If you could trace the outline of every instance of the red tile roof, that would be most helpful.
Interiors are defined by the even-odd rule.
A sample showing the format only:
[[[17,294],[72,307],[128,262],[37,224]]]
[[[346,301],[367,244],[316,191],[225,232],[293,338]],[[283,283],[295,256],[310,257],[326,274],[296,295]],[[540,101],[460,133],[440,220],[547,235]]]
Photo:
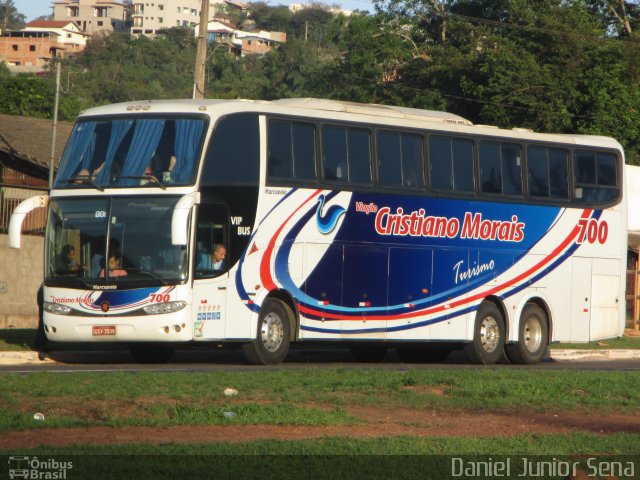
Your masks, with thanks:
[[[69,24],[74,22],[68,21],[54,21],[38,20],[34,20],[26,24],[27,27],[40,28],[63,28]]]

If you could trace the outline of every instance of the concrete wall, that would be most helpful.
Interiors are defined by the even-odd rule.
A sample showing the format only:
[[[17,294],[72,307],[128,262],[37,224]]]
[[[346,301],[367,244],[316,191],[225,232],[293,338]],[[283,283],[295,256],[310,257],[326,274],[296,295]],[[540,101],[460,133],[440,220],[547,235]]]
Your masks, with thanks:
[[[44,241],[43,237],[22,236],[22,244],[20,249],[9,249],[8,244],[8,235],[0,235],[0,328],[36,328],[38,321],[38,312],[36,296],[43,277],[43,259]]]

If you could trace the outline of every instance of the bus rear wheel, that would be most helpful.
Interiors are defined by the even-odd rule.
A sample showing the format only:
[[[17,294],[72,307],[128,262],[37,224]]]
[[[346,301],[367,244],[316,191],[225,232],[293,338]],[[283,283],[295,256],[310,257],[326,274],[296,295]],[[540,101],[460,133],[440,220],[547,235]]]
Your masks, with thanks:
[[[290,307],[283,302],[277,299],[267,299],[263,304],[259,315],[256,338],[253,342],[242,344],[243,352],[246,358],[250,363],[266,365],[271,364],[277,364],[283,361],[287,354],[289,349],[290,341],[291,321],[293,320],[293,313]]]
[[[488,365],[497,363],[500,359],[504,352],[504,347],[505,329],[503,316],[495,304],[488,302],[483,302],[477,312],[475,321],[473,341],[464,345],[464,351],[468,358],[472,363]]]
[[[534,364],[539,362],[545,357],[548,341],[548,320],[545,311],[539,306],[533,303],[528,303],[525,306],[521,315],[517,342],[505,346],[506,353],[511,363],[518,364]]]

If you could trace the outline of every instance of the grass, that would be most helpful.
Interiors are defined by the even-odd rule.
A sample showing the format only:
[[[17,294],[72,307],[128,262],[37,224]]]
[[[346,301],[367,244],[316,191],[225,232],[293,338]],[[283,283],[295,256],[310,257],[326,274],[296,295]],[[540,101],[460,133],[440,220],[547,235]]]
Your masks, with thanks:
[[[201,373],[195,372],[159,372],[85,373],[54,374],[43,372],[26,375],[4,375],[0,392],[0,432],[45,427],[78,427],[90,425],[122,426],[127,425],[159,426],[224,424],[230,421],[224,415],[225,410],[235,412],[234,424],[343,425],[356,422],[345,410],[351,406],[381,406],[392,412],[394,408],[413,409],[452,409],[477,411],[532,412],[583,411],[639,413],[640,400],[640,372],[519,370],[515,369],[487,370],[472,368],[398,371],[336,368],[330,369],[309,369],[295,370],[267,370]],[[238,397],[226,397],[222,391],[231,386],[239,391]],[[43,412],[48,421],[35,424],[33,417],[34,412]]]
[[[512,469],[510,478],[518,478],[525,458],[530,462],[546,462],[550,465],[561,463],[579,468],[594,478],[592,465],[614,468],[615,478],[633,478],[640,465],[635,446],[640,440],[640,435],[619,434],[603,437],[595,434],[535,435],[529,434],[508,439],[498,438],[473,439],[467,438],[427,438],[401,437],[366,440],[347,438],[327,438],[315,440],[289,441],[274,440],[233,444],[185,444],[98,446],[76,446],[64,448],[43,448],[16,451],[11,454],[53,458],[58,462],[69,462],[73,478],[145,479],[206,478],[226,479],[253,478],[281,480],[303,478],[334,479],[338,478],[353,479],[387,478],[400,479],[435,479],[452,478],[452,458],[460,459],[465,462],[510,462]],[[521,478],[564,478],[564,475],[526,476]],[[481,475],[478,478],[495,478]]]

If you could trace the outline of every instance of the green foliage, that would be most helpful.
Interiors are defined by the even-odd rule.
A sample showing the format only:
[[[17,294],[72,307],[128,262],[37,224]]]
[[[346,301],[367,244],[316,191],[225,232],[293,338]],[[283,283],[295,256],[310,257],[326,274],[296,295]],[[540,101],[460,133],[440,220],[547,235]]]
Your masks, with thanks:
[[[464,116],[475,123],[492,124],[507,128],[524,127],[544,132],[579,133],[613,136],[625,147],[628,162],[640,164],[640,52],[636,31],[639,27],[639,4],[626,2],[624,15],[620,3],[601,0],[550,0],[542,3],[522,0],[378,0],[375,14],[333,15],[319,4],[294,13],[285,6],[270,6],[263,2],[250,3],[251,18],[257,29],[287,32],[287,42],[264,56],[238,56],[224,45],[212,43],[208,56],[206,93],[207,97],[268,99],[309,96],[445,110]],[[84,108],[105,103],[156,98],[191,98],[196,40],[191,29],[167,28],[154,39],[118,34],[92,39],[84,54],[64,59],[61,117],[69,120]],[[40,116],[50,116],[53,95],[52,80],[35,77],[9,79],[6,71],[0,66],[0,112]],[[1,7],[12,8],[11,0]]]

